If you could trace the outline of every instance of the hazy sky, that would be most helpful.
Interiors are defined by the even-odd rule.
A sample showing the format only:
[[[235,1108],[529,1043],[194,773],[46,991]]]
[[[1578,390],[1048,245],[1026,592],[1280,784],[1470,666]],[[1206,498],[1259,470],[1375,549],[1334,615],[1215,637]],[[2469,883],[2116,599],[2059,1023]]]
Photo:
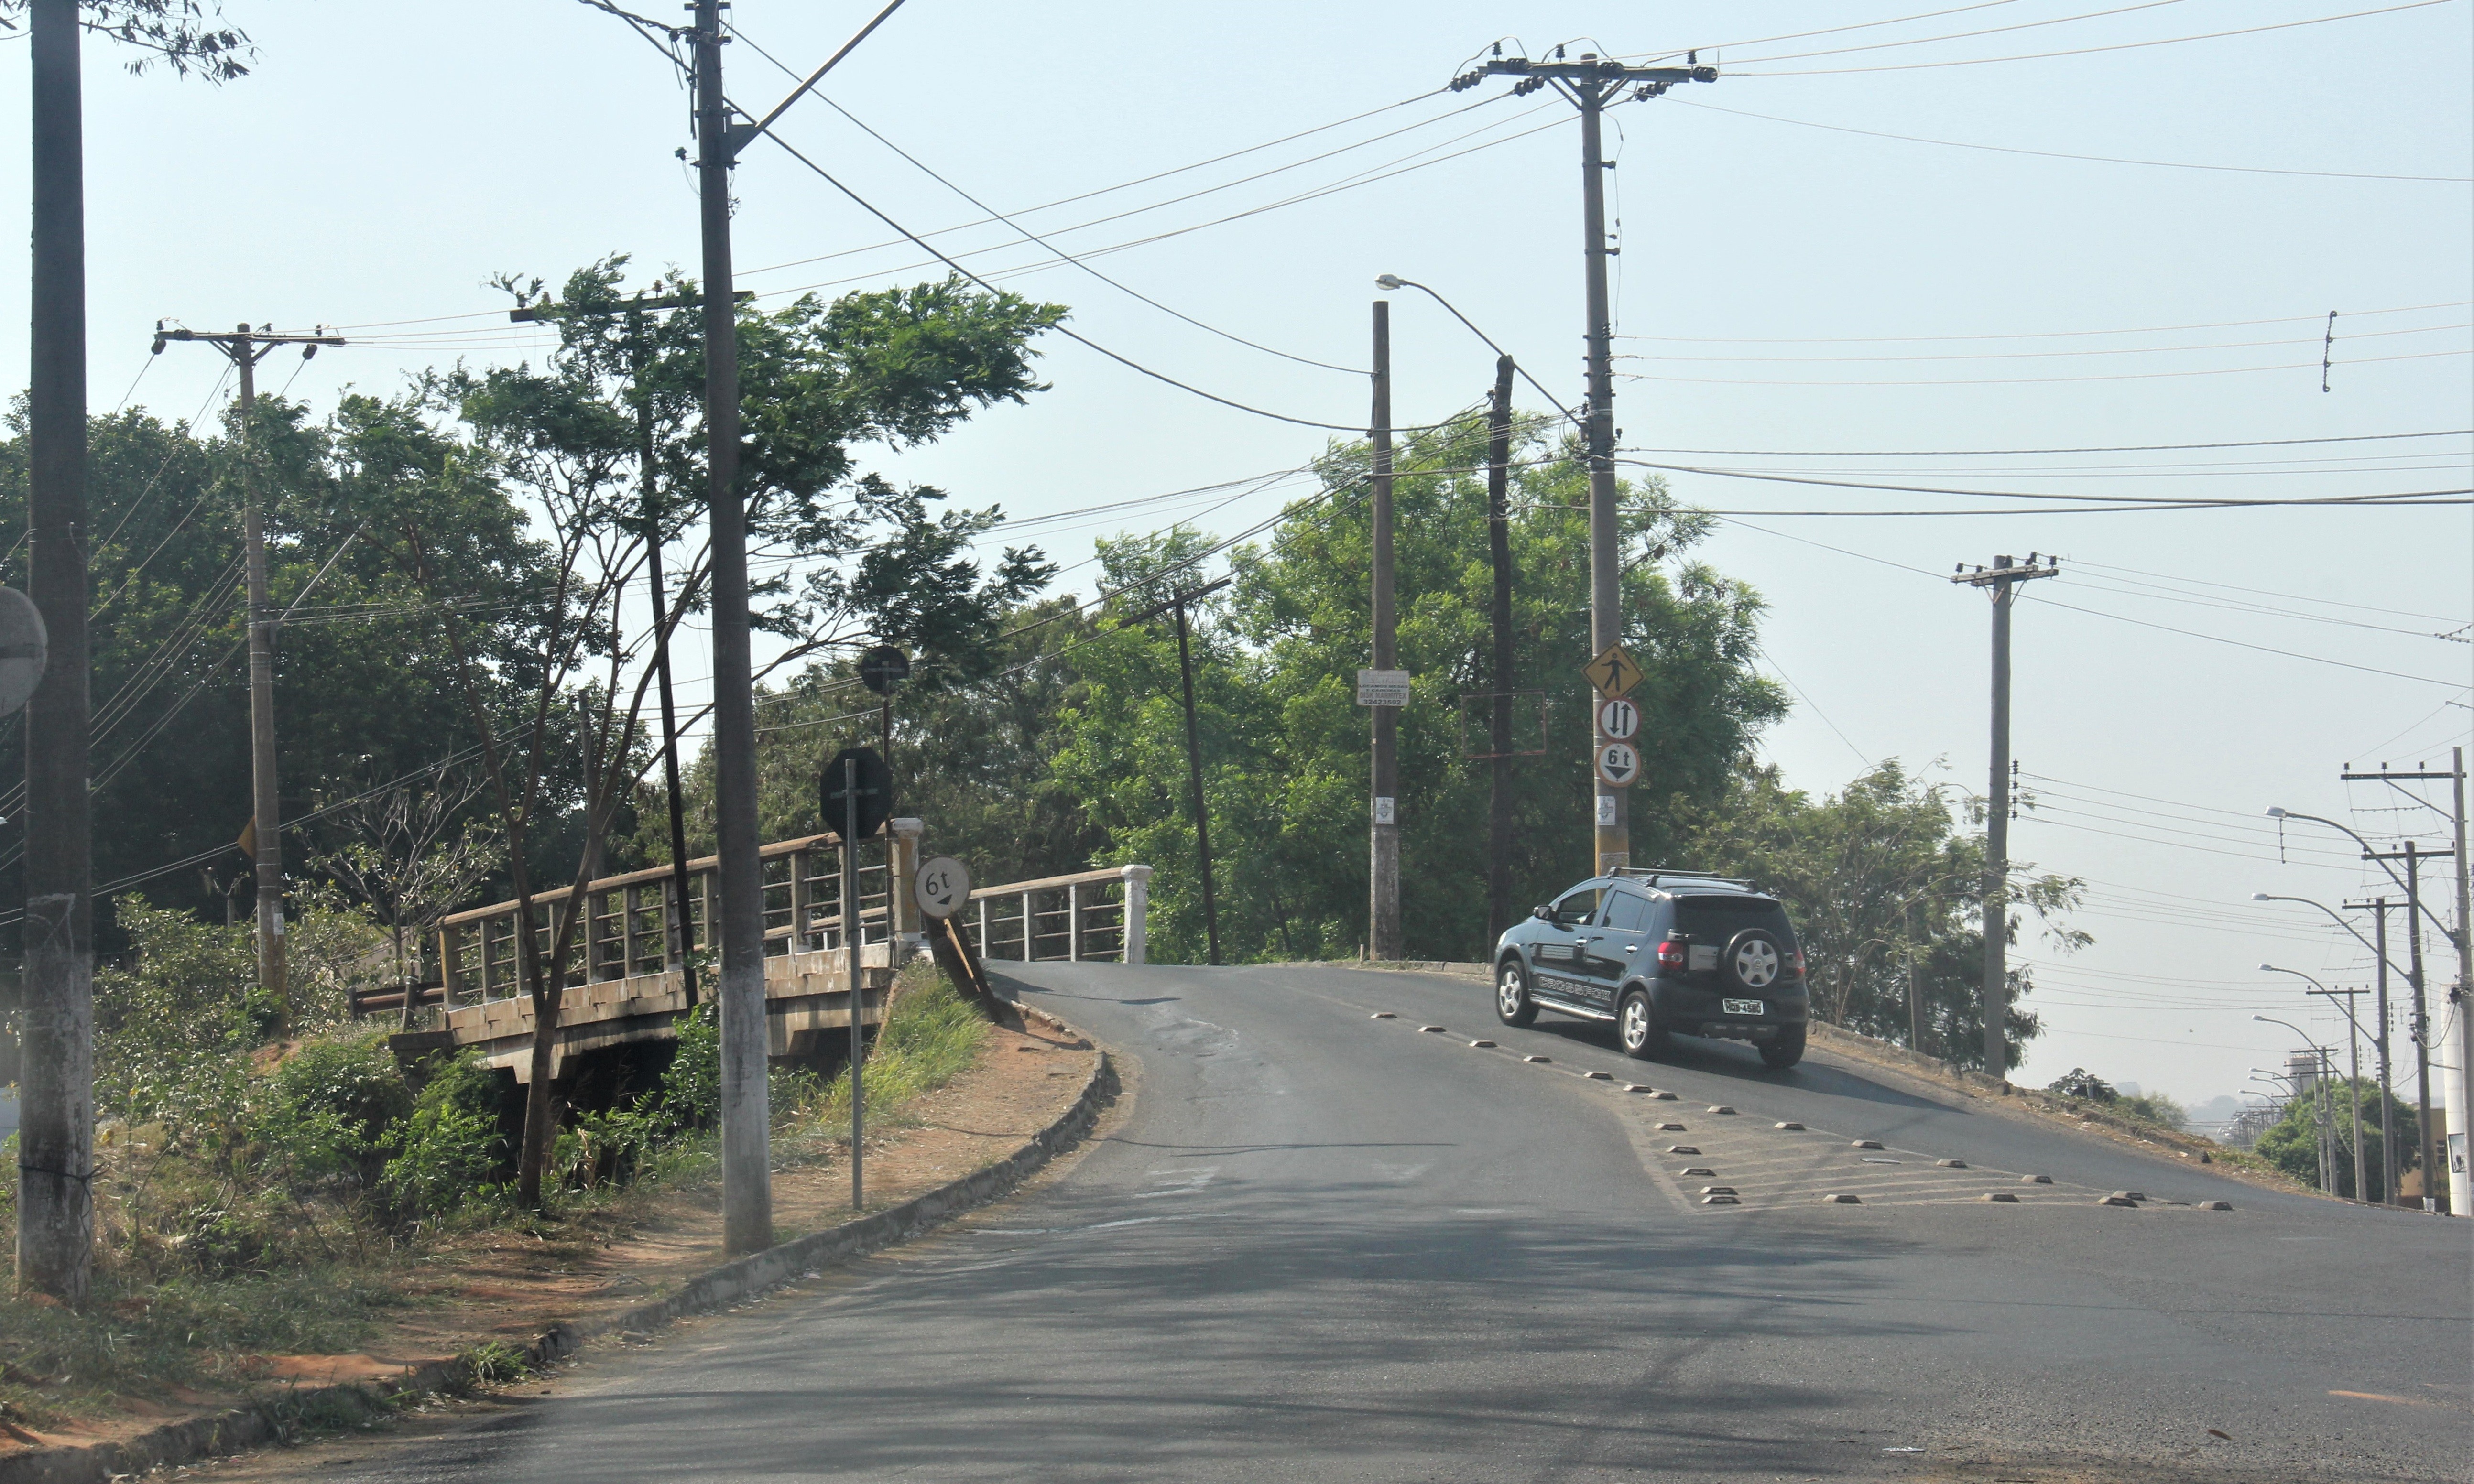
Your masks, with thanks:
[[[1578,127],[1554,95],[1434,92],[1487,44],[1638,56],[1697,46],[1728,75],[1609,115],[1621,234],[1617,419],[1634,459],[1877,485],[2142,498],[2239,500],[2465,489],[2474,417],[2468,0],[2260,31],[2376,7],[2365,0],[1661,5],[1014,5],[912,0],[837,72],[780,125],[786,137],[907,228],[949,229],[984,215],[851,121],[1150,299],[1291,361],[1176,320],[995,227],[935,238],[1013,287],[1073,305],[1075,328],[1130,358],[1222,395],[1316,421],[1364,420],[1367,305],[1386,271],[1433,284],[1568,401],[1581,395]],[[2017,856],[2089,880],[2091,948],[2040,968],[2032,1081],[2079,1065],[2195,1100],[2235,1090],[2295,1041],[2265,1013],[2341,1042],[2341,1023],[2259,962],[2365,984],[2367,957],[2308,909],[2254,906],[2254,889],[2340,900],[2372,880],[2330,830],[2295,826],[2281,863],[2270,802],[2442,847],[2439,820],[2383,786],[2341,783],[2345,764],[2441,765],[2473,718],[2474,523],[2466,508],[2131,511],[1672,473],[1680,496],[1730,515],[1701,555],[1766,594],[1765,654],[1801,701],[1762,748],[1797,786],[1826,792],[1883,756],[1984,788],[1987,609],[1942,579],[1955,562],[2059,552],[2064,576],[2032,586],[2017,615],[2015,750],[2041,802],[2013,831]],[[271,360],[262,385],[326,405],[347,383],[383,392],[424,364],[524,354],[485,278],[501,270],[553,276],[615,250],[650,271],[697,261],[684,96],[667,60],[616,19],[573,2],[232,4],[262,51],[254,76],[223,88],[126,75],[101,44],[86,68],[93,407],[133,399],[173,419],[211,406],[221,360],[193,347],[148,358],[153,322],[335,323],[357,343],[306,365]],[[1203,402],[1054,336],[1044,347],[1053,390],[876,467],[1032,518],[1295,468],[1327,435]],[[759,141],[738,173],[740,283],[769,296],[932,277],[923,255],[778,149]],[[1491,354],[1425,299],[1393,296],[1400,422],[1430,421],[1483,395]],[[801,69],[826,57],[874,8],[740,0],[729,91],[761,109],[788,85],[757,48]],[[1274,514],[1294,482],[1032,525],[1013,535],[1080,564],[1094,537],[1191,519],[1225,535]],[[0,45],[0,80],[23,118],[24,66]],[[10,154],[0,200],[26,201],[21,151]],[[13,318],[0,365],[25,365]],[[24,281],[20,231],[0,270]],[[2432,937],[2434,985],[2455,969]]]

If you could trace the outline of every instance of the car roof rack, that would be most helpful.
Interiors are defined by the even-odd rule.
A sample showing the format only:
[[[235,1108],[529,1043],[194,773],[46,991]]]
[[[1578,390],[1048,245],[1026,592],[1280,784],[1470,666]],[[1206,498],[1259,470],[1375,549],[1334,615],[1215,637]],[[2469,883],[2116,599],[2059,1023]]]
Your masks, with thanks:
[[[1762,889],[1748,879],[1726,876],[1712,872],[1665,866],[1647,867],[1618,867],[1611,873],[1612,876],[1639,881],[1654,888],[1673,884],[1706,884],[1729,887],[1759,895]]]

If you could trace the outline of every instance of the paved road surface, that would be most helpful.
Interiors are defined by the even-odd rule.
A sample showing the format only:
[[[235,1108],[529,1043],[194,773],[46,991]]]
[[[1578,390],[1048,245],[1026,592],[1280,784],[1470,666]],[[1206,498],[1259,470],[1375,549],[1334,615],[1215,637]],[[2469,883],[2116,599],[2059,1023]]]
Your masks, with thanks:
[[[1207,969],[1047,964],[1009,967],[1024,994],[1139,1061],[1132,1109],[1068,1174],[810,1291],[587,1365],[546,1397],[438,1440],[372,1453],[329,1477],[398,1481],[748,1479],[1948,1479],[2465,1480],[2474,1448],[2468,1291],[2474,1225],[2274,1194],[2193,1167],[1908,1089],[1824,1055],[1771,1074],[1743,1047],[1693,1041],[1663,1064],[1628,1062],[1602,1031],[1548,1017],[1527,1032],[1497,1026],[1483,983],[1427,975],[1267,968]],[[2152,1198],[2136,1210],[2094,1204],[2118,1188]],[[1738,1206],[1701,1206],[1703,1185],[1735,1186]]]

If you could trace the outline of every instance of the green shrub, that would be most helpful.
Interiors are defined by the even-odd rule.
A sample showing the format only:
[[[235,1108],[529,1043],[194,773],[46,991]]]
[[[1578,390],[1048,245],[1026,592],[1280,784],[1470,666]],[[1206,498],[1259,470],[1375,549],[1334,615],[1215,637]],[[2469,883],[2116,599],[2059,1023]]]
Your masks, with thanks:
[[[308,1042],[281,1065],[266,1089],[257,1130],[276,1159],[309,1177],[347,1177],[363,1187],[376,1185],[415,1105],[412,1089],[397,1064],[383,1030]]]
[[[652,1103],[657,1113],[657,1133],[665,1137],[691,1129],[710,1128],[718,1120],[720,1104],[718,1008],[708,998],[675,1021],[676,1048]]]
[[[379,1193],[389,1211],[400,1220],[432,1219],[469,1206],[478,1212],[494,1209],[503,1196],[495,1178],[501,1175],[508,1152],[498,1126],[496,1075],[468,1053],[445,1061],[416,1097],[379,1178]]]

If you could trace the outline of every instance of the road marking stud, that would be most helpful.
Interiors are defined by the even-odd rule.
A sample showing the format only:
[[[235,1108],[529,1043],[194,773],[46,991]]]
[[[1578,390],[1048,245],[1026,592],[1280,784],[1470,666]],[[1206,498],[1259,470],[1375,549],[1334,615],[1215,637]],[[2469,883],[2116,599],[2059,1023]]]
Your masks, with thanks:
[[[2234,1209],[2231,1203],[2219,1200],[2197,1203],[2197,1209],[2207,1210],[2229,1211]]]
[[[2111,1193],[2113,1197],[2135,1202],[2145,1202],[2150,1198],[2144,1192],[2133,1190],[2119,1190]]]
[[[1781,1131],[1805,1131],[1806,1125],[1797,1121],[1782,1121],[1774,1124],[1774,1128]]]
[[[1821,1196],[1821,1204],[1843,1204],[1848,1205],[1862,1204],[1860,1198],[1852,1194],[1832,1193]]]
[[[1701,1203],[1705,1206],[1737,1206],[1741,1203],[1734,1195],[1712,1194],[1704,1196]]]
[[[1663,1132],[1686,1132],[1686,1126],[1681,1123],[1673,1122],[1663,1122],[1655,1126],[1658,1130]]]
[[[1391,1012],[1378,1012],[1370,1014],[1370,1017],[1374,1019],[1396,1018],[1395,1014]]]
[[[1981,1199],[1987,1202],[2008,1204],[2019,1204],[2019,1198],[2015,1193],[2006,1191],[1997,1191],[1984,1194]]]
[[[1706,1110],[1709,1113],[1716,1115],[1732,1115],[1735,1113],[1736,1110],[1730,1106],[1722,1105],[1711,1105]]]
[[[2098,1199],[2096,1204],[2108,1207],[2137,1209],[2139,1203],[2120,1195],[2108,1195]]]
[[[1418,1028],[1421,1033],[1443,1033],[1446,1032],[1446,1027],[1440,1025],[1422,1025]]]
[[[1523,1058],[1525,1062],[1533,1064],[1551,1064],[1551,1058],[1540,1055],[1528,1055]]]
[[[1646,1085],[1633,1084],[1626,1084],[1623,1089],[1629,1093],[1648,1093],[1656,1090]]]
[[[1969,1167],[1965,1161],[1954,1159],[1942,1159],[1935,1161],[1939,1167],[1964,1169]]]
[[[1713,1185],[1702,1187],[1702,1194],[1707,1195],[1725,1195],[1734,1196],[1739,1193],[1735,1187]]]
[[[2053,1183],[2050,1176],[2032,1174],[2021,1176],[2021,1183],[2043,1185],[2050,1185]]]
[[[1673,1155],[1687,1156],[1698,1156],[1703,1152],[1696,1146],[1679,1144],[1669,1147],[1667,1152]]]
[[[1852,1141],[1851,1147],[1861,1150],[1882,1150],[1885,1146],[1878,1140],[1860,1139]]]
[[[1490,1040],[1477,1040],[1467,1042],[1470,1048],[1494,1048],[1497,1043]]]
[[[1591,1070],[1585,1073],[1585,1077],[1590,1080],[1612,1080],[1611,1073],[1600,1070]]]
[[[1713,1169],[1704,1167],[1694,1166],[1686,1168],[1679,1172],[1680,1178],[1690,1178],[1694,1177],[1707,1178],[1713,1177],[1715,1173]]]
[[[1669,1101],[1677,1100],[1677,1094],[1671,1091],[1650,1089],[1651,1095],[1657,1100]]]

